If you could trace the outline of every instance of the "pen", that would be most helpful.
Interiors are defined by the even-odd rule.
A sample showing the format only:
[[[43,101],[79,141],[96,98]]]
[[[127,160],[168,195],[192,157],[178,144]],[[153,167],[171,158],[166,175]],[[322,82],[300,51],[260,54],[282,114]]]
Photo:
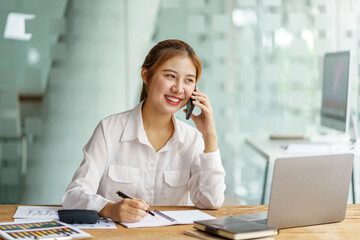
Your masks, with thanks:
[[[116,192],[119,196],[123,198],[127,198],[132,199],[132,198],[118,190]],[[146,212],[155,217],[158,217],[151,211],[147,210]]]

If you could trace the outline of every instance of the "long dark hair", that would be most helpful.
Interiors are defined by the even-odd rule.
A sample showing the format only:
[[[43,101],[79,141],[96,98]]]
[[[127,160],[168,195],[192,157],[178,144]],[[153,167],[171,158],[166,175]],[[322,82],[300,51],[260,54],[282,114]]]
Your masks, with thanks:
[[[146,78],[148,83],[152,77],[159,67],[172,57],[179,56],[188,56],[192,61],[195,66],[196,70],[196,83],[201,75],[202,67],[201,62],[195,52],[186,42],[179,40],[174,39],[170,39],[166,40],[160,42],[151,49],[146,57],[142,66],[142,68],[147,70]],[[140,102],[146,99],[148,94],[147,91],[147,86],[143,81],[143,85],[140,97]]]

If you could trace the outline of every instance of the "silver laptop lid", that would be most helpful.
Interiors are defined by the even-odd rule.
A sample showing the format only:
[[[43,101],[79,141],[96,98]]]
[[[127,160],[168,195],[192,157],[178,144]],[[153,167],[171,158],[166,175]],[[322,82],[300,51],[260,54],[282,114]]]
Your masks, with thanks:
[[[345,153],[341,154],[337,154],[314,156],[289,157],[276,159],[274,169],[271,193],[270,198],[267,225],[278,228],[286,228],[334,222],[342,221],[345,216],[348,197],[354,157],[353,153]]]

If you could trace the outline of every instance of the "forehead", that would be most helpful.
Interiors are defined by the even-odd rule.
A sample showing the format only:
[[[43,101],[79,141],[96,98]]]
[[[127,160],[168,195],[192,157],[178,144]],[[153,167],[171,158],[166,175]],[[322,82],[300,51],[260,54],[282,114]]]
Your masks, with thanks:
[[[176,70],[174,71],[185,73],[187,74],[191,74],[195,75],[196,73],[196,68],[190,57],[186,56],[176,56],[171,58],[166,61],[160,66],[160,70],[169,69]]]

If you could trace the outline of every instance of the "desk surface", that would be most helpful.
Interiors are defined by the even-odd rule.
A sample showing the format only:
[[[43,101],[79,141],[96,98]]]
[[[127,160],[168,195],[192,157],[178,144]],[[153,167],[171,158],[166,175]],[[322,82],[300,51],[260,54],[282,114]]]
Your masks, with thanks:
[[[344,221],[336,223],[280,230],[280,234],[269,239],[343,239],[359,239],[360,233],[360,207],[359,203],[354,205],[348,205],[347,210],[346,217]],[[164,227],[127,229],[117,224],[117,229],[105,230],[100,229],[84,230],[92,235],[97,239],[190,239],[196,239],[183,234],[187,230],[193,230],[192,225],[180,225]],[[253,206],[225,206],[218,210],[202,210],[205,212],[216,217],[230,216],[230,215],[251,213],[267,211],[267,205],[255,205]],[[16,211],[17,205],[0,205],[0,222],[4,222],[13,221],[12,217]],[[185,210],[196,209],[193,207],[166,207],[156,207],[156,209],[163,210]]]
[[[300,140],[296,139],[290,140],[292,139],[278,140],[272,140],[267,137],[262,137],[264,138],[249,138],[245,139],[246,143],[248,144],[267,160],[272,161],[276,158],[279,157],[288,157],[292,155],[290,155],[285,153],[285,148],[282,148],[282,146],[287,146],[288,144],[309,143],[310,143],[310,141],[306,139]]]

